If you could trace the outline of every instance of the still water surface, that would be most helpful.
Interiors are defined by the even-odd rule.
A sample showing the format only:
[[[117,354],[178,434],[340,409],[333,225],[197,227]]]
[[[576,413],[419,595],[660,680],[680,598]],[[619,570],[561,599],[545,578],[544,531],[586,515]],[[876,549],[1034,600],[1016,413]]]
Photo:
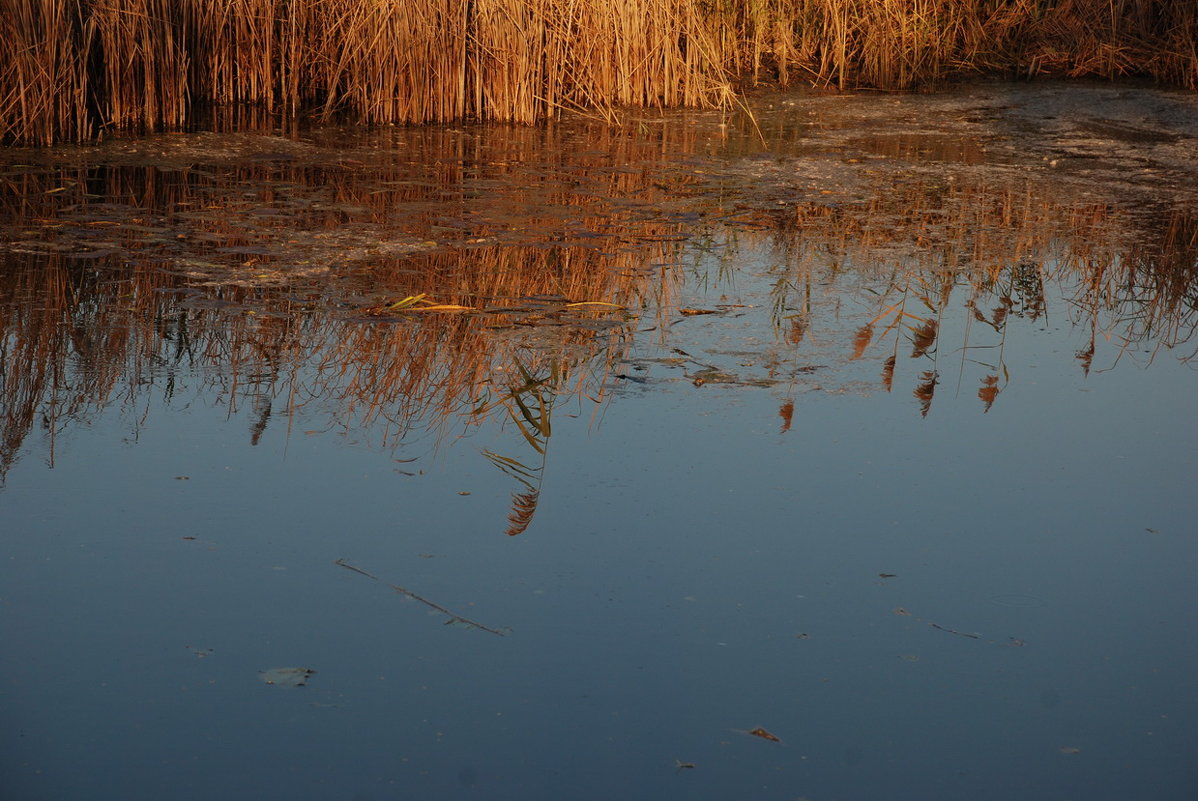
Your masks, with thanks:
[[[1191,799],[1197,791],[1195,662],[1195,302],[1198,296],[1198,102],[1138,86],[979,86],[931,97],[768,96],[754,100],[760,127],[716,114],[648,115],[615,132],[580,120],[547,129],[300,130],[280,135],[199,133],[3,155],[3,441],[0,501],[0,775],[4,798],[595,799]]]

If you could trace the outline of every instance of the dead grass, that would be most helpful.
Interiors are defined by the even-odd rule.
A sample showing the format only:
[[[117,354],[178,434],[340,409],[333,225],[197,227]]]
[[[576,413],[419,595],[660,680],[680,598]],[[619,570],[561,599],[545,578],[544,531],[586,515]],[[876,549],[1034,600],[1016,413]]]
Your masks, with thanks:
[[[43,144],[57,140],[82,140],[108,129],[179,129],[195,118],[197,108],[213,104],[253,104],[277,113],[351,114],[367,123],[425,123],[470,117],[528,123],[568,109],[587,109],[611,120],[617,106],[716,106],[732,102],[738,81],[806,81],[824,87],[906,89],[959,73],[1001,72],[1012,75],[1122,76],[1140,73],[1174,85],[1198,89],[1198,6],[1190,0],[616,0],[163,0],[6,0],[0,15],[0,141]]]

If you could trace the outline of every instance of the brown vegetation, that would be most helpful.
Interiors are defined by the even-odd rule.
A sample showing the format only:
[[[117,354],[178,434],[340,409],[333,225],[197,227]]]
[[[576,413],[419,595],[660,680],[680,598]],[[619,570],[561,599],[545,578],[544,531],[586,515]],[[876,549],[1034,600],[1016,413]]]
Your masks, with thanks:
[[[1071,321],[1091,337],[1077,355],[1080,370],[1109,368],[1112,352],[1167,348],[1192,361],[1198,328],[1198,220],[1184,209],[1131,219],[1101,200],[1052,193],[1033,180],[1011,179],[1004,189],[984,174],[945,183],[937,175],[913,174],[851,204],[813,200],[751,206],[698,193],[682,224],[661,209],[693,180],[629,167],[648,161],[634,138],[595,124],[612,138],[598,154],[571,156],[568,183],[543,161],[532,166],[537,182],[520,172],[524,148],[559,153],[539,145],[540,128],[515,127],[498,152],[444,130],[403,130],[405,149],[430,175],[419,181],[386,156],[369,166],[235,160],[216,169],[121,166],[14,171],[0,185],[0,216],[18,232],[0,251],[0,483],[37,437],[52,462],[58,433],[118,407],[136,432],[164,405],[213,398],[244,424],[251,445],[273,435],[342,433],[397,453],[396,473],[418,470],[419,449],[481,425],[502,425],[502,448],[481,453],[513,486],[510,506],[494,528],[516,537],[536,526],[555,409],[566,415],[599,404],[636,356],[670,344],[667,321],[683,311],[671,288],[697,265],[683,262],[676,239],[692,234],[701,204],[718,204],[720,222],[702,226],[714,250],[775,249],[774,343],[763,345],[773,390],[786,392],[779,409],[783,433],[791,427],[802,382],[830,380],[809,358],[880,370],[882,389],[908,395],[915,413],[926,415],[962,389],[988,412],[1022,371],[1007,331],[1045,319],[1050,298],[1066,295]],[[405,208],[404,228],[428,235],[450,228],[433,207],[464,215],[459,245],[397,258],[376,252],[311,275],[311,263],[328,263],[358,226],[378,240]],[[508,195],[487,194],[488,207],[508,205],[529,230],[519,242],[486,242],[500,225],[471,202],[483,179],[466,166],[483,162],[502,175]],[[694,150],[697,143],[663,136],[640,145]],[[337,247],[304,251],[296,244],[336,233]],[[432,311],[412,299],[428,293],[444,311]]]
[[[553,402],[602,397],[613,371],[635,344],[645,348],[677,305],[670,293],[679,269],[676,238],[685,228],[633,212],[606,220],[595,193],[565,193],[556,200],[577,202],[590,231],[611,231],[571,241],[546,218],[525,217],[544,237],[526,244],[469,245],[400,258],[378,255],[314,277],[305,275],[289,242],[345,227],[347,207],[368,218],[436,196],[463,197],[471,180],[458,164],[428,184],[395,182],[394,194],[378,193],[379,180],[309,167],[246,165],[215,175],[134,167],[27,175],[4,184],[0,212],[34,234],[0,253],[0,480],[29,437],[41,431],[51,460],[56,432],[114,404],[128,409],[139,426],[150,397],[188,391],[184,382],[202,380],[233,414],[246,414],[249,440],[256,443],[270,424],[302,419],[316,430],[372,432],[378,447],[398,447],[414,431],[450,433],[490,418],[509,421],[512,449],[487,456],[518,484],[507,526],[510,534],[524,531],[536,510]],[[750,249],[771,245],[780,253],[774,310],[780,354],[830,347],[867,364],[876,359],[883,389],[905,388],[927,413],[949,359],[962,361],[985,409],[996,403],[1009,377],[1006,332],[1018,320],[1033,322],[1046,315],[1045,283],[1064,286],[1073,322],[1091,335],[1076,358],[1087,372],[1097,345],[1112,341],[1117,349],[1170,348],[1183,359],[1195,358],[1198,221],[1184,210],[1150,218],[1157,228],[1129,229],[1133,222],[1102,202],[1053,198],[1024,183],[1001,190],[982,179],[945,184],[927,176],[853,204],[798,203],[778,210],[739,213],[733,230],[711,233]],[[285,208],[305,182],[331,202],[307,205],[275,230],[270,221],[247,225],[246,189],[257,185]],[[595,172],[610,196],[643,195],[653,206],[679,187],[659,187],[654,174]],[[469,312],[417,312],[395,302],[423,293]],[[451,165],[461,143],[446,138],[427,162]],[[940,323],[964,302],[968,315],[966,332]],[[187,241],[156,214],[178,208]],[[241,279],[270,274],[274,258],[286,284]],[[783,425],[789,426],[794,407],[783,405]],[[516,132],[535,142],[535,128]],[[186,211],[202,203],[205,216]]]
[[[1068,299],[1064,314],[1075,328],[1088,333],[1087,343],[1075,353],[1080,371],[1089,374],[1097,350],[1105,351],[1106,370],[1130,353],[1153,358],[1163,350],[1188,363],[1198,357],[1198,218],[1184,205],[1137,218],[1101,200],[1073,202],[1018,185],[1001,190],[984,182],[959,181],[946,188],[933,177],[913,180],[850,209],[809,202],[772,215],[772,240],[782,253],[788,279],[774,284],[773,313],[780,330],[801,322],[805,339],[840,340],[850,362],[877,360],[881,385],[889,393],[902,378],[926,416],[947,369],[958,372],[957,383],[976,380],[983,411],[989,411],[1010,378],[1012,358],[1006,343],[1011,326],[1041,322],[1049,316],[1049,294]],[[846,297],[861,304],[863,319],[841,323]],[[964,326],[956,310],[965,307]]]
[[[500,156],[441,129],[413,135],[408,151],[436,169],[434,180],[415,180],[406,162],[356,171],[335,165],[238,163],[224,171],[113,166],[15,172],[0,183],[0,214],[7,236],[0,260],[0,481],[29,435],[41,431],[51,461],[57,431],[115,403],[136,410],[149,394],[183,392],[183,385],[158,386],[157,366],[168,364],[203,374],[232,413],[250,413],[250,441],[256,445],[272,420],[292,421],[298,409],[321,430],[369,429],[380,436],[379,447],[395,447],[414,429],[441,433],[453,426],[506,416],[529,395],[549,396],[522,372],[553,375],[552,390],[600,399],[608,366],[622,355],[630,324],[622,310],[660,301],[668,288],[644,264],[673,261],[680,226],[651,219],[611,226],[611,200],[636,195],[651,205],[664,197],[653,176],[608,167],[607,155],[573,158],[571,180],[550,193],[545,173],[532,189],[520,177],[522,150],[538,148],[538,129],[516,128],[500,148],[511,163],[496,167],[508,194],[471,199],[483,182],[462,165]],[[404,209],[402,241],[460,224],[469,225],[470,239],[429,253],[389,254],[377,246],[394,237],[396,209]],[[533,245],[484,245],[490,227],[507,227],[503,207],[536,231]],[[418,313],[394,302],[424,293],[471,313]],[[512,531],[527,525],[535,508],[534,478],[513,509]],[[556,244],[566,225],[591,231],[585,247]],[[615,137],[612,150],[632,161],[643,157],[630,137]],[[500,215],[493,222],[476,213],[490,206]],[[516,452],[536,472],[535,460]]]
[[[82,140],[111,129],[177,129],[193,122],[200,107],[212,104],[253,104],[277,113],[351,114],[367,123],[419,123],[472,117],[530,123],[569,108],[588,109],[610,118],[616,106],[729,104],[738,81],[809,82],[819,86],[904,89],[961,73],[998,72],[1014,75],[1119,76],[1137,74],[1193,89],[1198,88],[1198,6],[1189,0],[754,0],[581,0],[566,4],[547,0],[4,0],[0,5],[0,141],[42,144],[64,139]]]

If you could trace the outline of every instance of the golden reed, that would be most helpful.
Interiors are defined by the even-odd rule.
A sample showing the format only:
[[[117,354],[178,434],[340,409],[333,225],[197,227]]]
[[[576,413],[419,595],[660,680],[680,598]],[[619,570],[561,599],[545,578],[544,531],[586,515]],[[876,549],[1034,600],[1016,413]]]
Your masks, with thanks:
[[[952,75],[998,71],[1013,75],[1103,76],[1146,75],[1169,84],[1198,90],[1198,5],[1191,0],[572,0],[0,0],[0,141],[33,144],[87,139],[112,129],[175,129],[186,125],[201,104],[253,104],[277,112],[349,113],[368,123],[422,123],[466,118],[531,122],[570,108],[593,110],[609,118],[615,106],[713,106],[729,102],[741,82],[803,80],[820,86],[904,89]]]

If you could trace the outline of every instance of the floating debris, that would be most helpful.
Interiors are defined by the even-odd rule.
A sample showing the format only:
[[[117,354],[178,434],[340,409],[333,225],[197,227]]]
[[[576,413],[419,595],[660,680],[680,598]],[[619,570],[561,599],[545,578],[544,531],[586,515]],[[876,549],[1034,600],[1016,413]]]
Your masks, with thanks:
[[[269,685],[284,687],[301,687],[306,685],[308,678],[317,671],[309,668],[290,667],[276,668],[260,671],[260,677],[263,682]]]
[[[746,732],[750,735],[774,742],[781,742],[780,738],[760,726]]]
[[[981,639],[981,634],[963,632],[942,626],[933,622],[928,624],[934,628],[955,635],[975,639]]]
[[[501,636],[505,636],[511,631],[507,629],[498,629],[487,626],[456,614],[444,607],[409,590],[394,584],[388,584],[395,592],[423,604],[447,617],[445,625],[462,625],[484,631]],[[377,581],[378,577],[364,570],[354,566],[339,558],[333,563],[349,570]]]

